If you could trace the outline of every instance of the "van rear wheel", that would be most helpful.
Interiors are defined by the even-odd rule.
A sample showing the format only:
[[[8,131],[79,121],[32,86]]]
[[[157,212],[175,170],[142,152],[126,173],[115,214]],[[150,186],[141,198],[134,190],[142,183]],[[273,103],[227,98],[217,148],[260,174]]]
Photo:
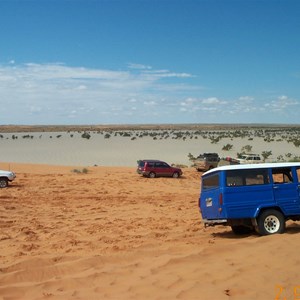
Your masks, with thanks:
[[[257,220],[258,226],[258,233],[262,235],[268,235],[272,234],[283,233],[285,229],[285,221],[284,217],[282,213],[274,209],[269,209],[271,210],[266,210],[262,212],[259,216]]]

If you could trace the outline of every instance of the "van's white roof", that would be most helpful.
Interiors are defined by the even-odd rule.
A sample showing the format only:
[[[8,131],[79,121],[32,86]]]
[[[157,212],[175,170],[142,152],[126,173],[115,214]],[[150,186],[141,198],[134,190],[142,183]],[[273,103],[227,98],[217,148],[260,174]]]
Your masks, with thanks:
[[[300,167],[300,162],[286,162],[284,163],[267,163],[249,164],[245,164],[227,165],[218,167],[210,170],[204,173],[203,175],[206,175],[215,172],[219,171],[232,170],[252,169],[265,168],[271,168],[288,167],[297,166],[295,167]]]

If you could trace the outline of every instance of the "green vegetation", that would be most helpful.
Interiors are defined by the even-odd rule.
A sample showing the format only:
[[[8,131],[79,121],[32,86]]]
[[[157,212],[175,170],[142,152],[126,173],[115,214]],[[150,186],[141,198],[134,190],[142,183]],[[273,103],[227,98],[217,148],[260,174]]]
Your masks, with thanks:
[[[262,155],[264,161],[272,155],[272,151],[263,151],[261,155]]]
[[[189,160],[191,161],[195,161],[196,160],[196,156],[195,158],[190,152],[188,155]]]
[[[245,145],[247,146],[243,146],[241,150],[243,154],[244,153],[248,153],[252,152],[252,146],[250,145]]]
[[[233,145],[231,144],[227,144],[223,146],[222,150],[227,151],[231,150],[233,147]]]
[[[91,135],[87,132],[84,132],[81,136],[81,137],[86,139],[90,139]]]
[[[199,139],[199,152],[212,151],[208,149],[201,148],[201,139],[205,139],[212,144],[215,144],[214,149],[219,148],[214,151],[232,151],[234,142],[229,142],[238,139],[243,139],[246,141],[237,156],[244,154],[256,152],[255,147],[255,141],[259,140],[268,143],[273,142],[284,143],[289,143],[291,149],[295,149],[294,153],[276,153],[276,158],[272,157],[273,161],[299,161],[300,133],[300,126],[263,126],[257,126],[213,125],[194,125],[173,125],[125,126],[81,126],[83,127],[70,126],[58,128],[54,127],[50,131],[46,130],[42,127],[38,127],[39,130],[29,130],[11,131],[10,135],[3,128],[0,135],[0,139],[13,139],[11,140],[41,138],[45,131],[47,139],[67,137],[71,138],[76,137],[88,139],[96,138],[95,134],[101,135],[104,139],[109,139],[113,137],[118,137],[127,138],[134,143],[143,138],[150,139],[155,143],[160,141],[169,139],[176,140],[186,143],[191,140],[195,140]],[[269,159],[273,155],[271,150],[261,152],[261,157],[265,160]],[[191,161],[196,158],[189,152],[188,159]],[[67,132],[69,135],[62,135],[61,132]],[[32,132],[37,132],[42,133],[33,135]],[[267,149],[272,148],[268,145]]]

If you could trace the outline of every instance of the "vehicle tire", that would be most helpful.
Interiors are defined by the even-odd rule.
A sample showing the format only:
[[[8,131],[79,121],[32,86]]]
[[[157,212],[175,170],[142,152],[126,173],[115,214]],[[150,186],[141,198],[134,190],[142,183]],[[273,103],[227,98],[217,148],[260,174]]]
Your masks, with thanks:
[[[0,178],[0,188],[4,188],[8,186],[8,179],[6,178]]]
[[[235,233],[233,234],[240,235],[249,234],[253,232],[253,228],[251,228],[246,226],[240,225],[235,225],[230,227],[233,229],[231,230]]]
[[[274,209],[270,209],[262,212],[259,216],[257,220],[258,226],[258,233],[261,235],[267,235],[279,233],[283,233],[285,229],[285,221],[284,217],[282,213]]]
[[[172,176],[174,178],[179,178],[180,176],[178,172],[174,172]]]
[[[153,172],[150,172],[148,176],[150,178],[155,178],[156,176],[157,175]]]

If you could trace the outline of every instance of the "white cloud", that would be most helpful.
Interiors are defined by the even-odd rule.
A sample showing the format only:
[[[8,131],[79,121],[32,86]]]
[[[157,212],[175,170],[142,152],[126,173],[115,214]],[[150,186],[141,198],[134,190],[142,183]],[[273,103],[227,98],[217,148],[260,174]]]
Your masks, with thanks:
[[[171,72],[167,70],[153,70],[149,71],[144,71],[143,74],[149,78],[154,78],[152,79],[159,78],[189,78],[194,77],[190,74],[186,73],[179,73]]]
[[[44,64],[28,63],[21,65],[12,65],[0,66],[0,98],[10,103],[11,113],[6,122],[11,123],[42,123],[46,120],[51,119],[53,123],[68,123],[67,119],[58,119],[75,115],[82,119],[79,123],[90,122],[102,122],[97,118],[105,113],[125,112],[135,110],[142,110],[143,106],[152,107],[157,106],[161,98],[165,100],[160,102],[167,106],[176,96],[176,91],[185,92],[193,91],[196,87],[180,82],[171,82],[165,83],[161,81],[164,77],[173,78],[187,78],[191,75],[184,73],[176,73],[165,70],[152,70],[151,66],[131,64],[129,70],[117,71],[67,66],[61,63],[51,64]],[[133,109],[126,106],[127,102],[136,104]],[[31,119],[32,112],[36,114],[35,120]],[[106,122],[117,122],[108,117]],[[93,112],[93,119],[87,114]],[[77,109],[82,105],[85,109]],[[134,72],[129,71],[134,68]]]
[[[144,101],[144,104],[147,106],[154,106],[158,104],[154,101]]]
[[[226,104],[226,101],[222,101],[215,97],[209,97],[211,98],[207,98],[202,100],[202,104],[213,105],[217,105]]]
[[[242,96],[238,98],[240,101],[245,102],[251,102],[255,99],[253,97],[249,96]]]
[[[237,116],[253,116],[264,111],[280,112],[287,109],[294,110],[300,102],[285,95],[280,95],[266,102],[257,100],[249,95],[242,95],[234,99],[225,99],[211,95],[199,85],[193,85],[188,81],[195,76],[185,72],[174,72],[163,69],[155,70],[150,66],[138,64],[130,64],[127,69],[118,71],[67,66],[61,63],[51,64],[42,64],[30,63],[18,66],[15,62],[0,66],[0,111],[2,124],[51,124],[118,123],[185,122],[193,122],[207,119],[210,115],[213,120],[217,117],[231,113]],[[221,121],[221,117],[217,121]]]
[[[130,69],[146,70],[149,70],[153,68],[151,66],[143,65],[144,64],[129,63],[128,66]]]
[[[283,111],[283,112],[290,108],[293,108],[293,110],[295,106],[299,106],[299,101],[292,99],[285,95],[280,95],[282,96],[278,96],[277,99],[273,100],[272,101],[267,103],[264,105],[265,107],[274,111]]]

